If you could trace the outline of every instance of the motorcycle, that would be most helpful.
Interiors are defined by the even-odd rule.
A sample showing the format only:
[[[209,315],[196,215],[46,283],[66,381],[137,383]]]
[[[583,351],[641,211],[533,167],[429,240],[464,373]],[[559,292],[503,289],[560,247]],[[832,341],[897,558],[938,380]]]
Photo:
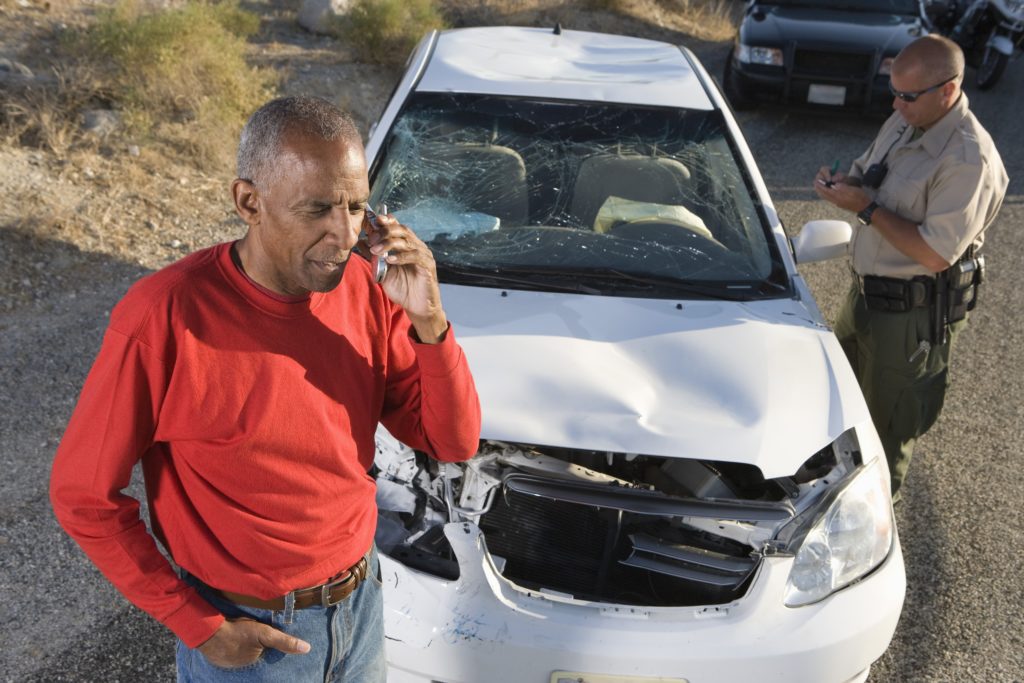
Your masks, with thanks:
[[[1024,0],[976,0],[964,2],[957,0],[933,0],[928,3],[927,12],[935,28],[962,47],[968,65],[976,68],[976,86],[982,90],[990,89],[999,80],[1015,50],[1021,48],[1024,41]]]

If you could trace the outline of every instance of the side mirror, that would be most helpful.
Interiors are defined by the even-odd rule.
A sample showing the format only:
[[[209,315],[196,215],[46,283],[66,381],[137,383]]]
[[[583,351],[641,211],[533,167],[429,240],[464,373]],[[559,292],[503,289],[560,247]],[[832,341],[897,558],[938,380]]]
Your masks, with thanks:
[[[836,220],[814,220],[805,224],[798,235],[794,236],[790,241],[796,260],[798,264],[828,260],[844,256],[852,236],[852,228],[848,222]]]

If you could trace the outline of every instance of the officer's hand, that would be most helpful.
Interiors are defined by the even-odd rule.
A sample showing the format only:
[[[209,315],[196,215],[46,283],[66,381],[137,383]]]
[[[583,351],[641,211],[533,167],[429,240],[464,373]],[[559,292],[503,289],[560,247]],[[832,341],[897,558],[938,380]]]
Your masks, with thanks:
[[[863,189],[856,185],[848,184],[844,181],[847,175],[838,173],[832,177],[832,183],[828,184],[829,174],[829,169],[823,167],[816,177],[813,185],[813,189],[819,197],[842,209],[856,213],[865,208],[871,201],[870,197]]]
[[[304,654],[310,652],[310,646],[307,642],[286,634],[270,626],[245,618],[234,620],[227,620],[219,628],[212,637],[199,646],[199,650],[209,663],[222,668],[239,668],[255,662],[266,648],[276,649],[288,654]]]
[[[815,186],[822,185],[826,186],[830,183],[836,184],[840,183],[844,183],[848,175],[842,172],[831,173],[831,168],[822,166],[816,174],[814,182]]]

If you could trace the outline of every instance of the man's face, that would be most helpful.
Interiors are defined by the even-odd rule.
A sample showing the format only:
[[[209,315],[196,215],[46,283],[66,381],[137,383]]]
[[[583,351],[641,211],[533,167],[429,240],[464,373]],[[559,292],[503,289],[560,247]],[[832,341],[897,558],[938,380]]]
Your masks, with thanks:
[[[366,162],[361,146],[342,139],[328,142],[314,137],[292,134],[286,136],[270,179],[257,189],[259,208],[258,220],[249,227],[253,258],[244,263],[251,278],[272,290],[287,295],[304,295],[311,291],[324,292],[332,290],[340,283],[346,263],[358,239],[369,194]]]
[[[910,125],[919,128],[928,128],[942,118],[951,108],[953,99],[950,94],[957,88],[955,83],[950,82],[937,89],[919,95],[914,102],[908,102],[898,97],[893,97],[893,108],[898,111]],[[913,66],[908,67],[900,65],[898,62],[893,64],[890,80],[892,88],[897,91],[917,93],[933,87],[943,80],[942,76],[937,77]]]

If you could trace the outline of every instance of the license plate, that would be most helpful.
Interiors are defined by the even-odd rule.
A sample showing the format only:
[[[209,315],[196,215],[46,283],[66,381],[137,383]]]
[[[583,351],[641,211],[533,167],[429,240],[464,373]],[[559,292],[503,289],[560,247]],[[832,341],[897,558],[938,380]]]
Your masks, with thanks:
[[[556,671],[551,674],[549,683],[687,683],[687,679],[677,678],[655,677],[622,676],[563,671]]]
[[[823,104],[828,105],[841,105],[845,104],[846,86],[840,86],[816,84],[811,84],[808,90],[808,94],[807,98],[809,103]]]

